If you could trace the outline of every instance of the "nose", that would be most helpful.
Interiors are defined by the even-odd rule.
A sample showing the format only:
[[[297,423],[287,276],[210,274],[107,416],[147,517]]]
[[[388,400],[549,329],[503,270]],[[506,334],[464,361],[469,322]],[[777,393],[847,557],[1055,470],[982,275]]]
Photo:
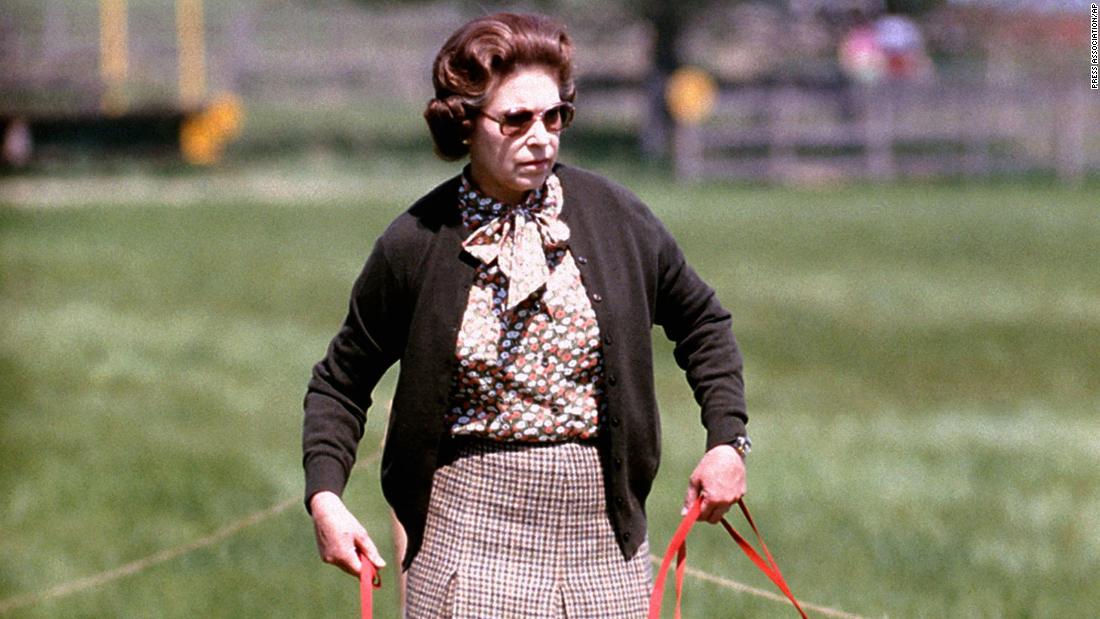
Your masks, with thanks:
[[[534,121],[527,137],[527,143],[535,145],[546,145],[550,143],[553,134],[547,130],[543,119],[539,118]]]

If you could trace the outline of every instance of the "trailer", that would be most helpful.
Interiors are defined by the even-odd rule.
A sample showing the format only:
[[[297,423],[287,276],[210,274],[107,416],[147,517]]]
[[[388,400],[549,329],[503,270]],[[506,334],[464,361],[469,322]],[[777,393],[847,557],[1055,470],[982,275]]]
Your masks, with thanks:
[[[94,24],[96,49],[87,35],[88,25],[74,12],[86,7],[53,1],[41,4],[41,15],[35,15],[26,7],[14,18],[43,25],[38,29],[21,27],[22,36],[4,37],[14,41],[4,52],[3,62],[11,68],[0,90],[10,94],[0,99],[0,159],[6,167],[23,167],[40,155],[73,150],[103,154],[128,154],[178,157],[189,164],[204,166],[218,162],[228,144],[241,133],[245,112],[240,98],[231,92],[210,93],[207,84],[207,51],[203,0],[174,0],[174,40],[164,43],[175,47],[175,81],[170,98],[135,95],[133,67],[143,59],[131,57],[131,10],[128,0],[99,0]],[[95,70],[72,75],[73,67],[91,68],[89,56],[95,56]],[[27,43],[31,32],[41,33],[34,44]],[[51,63],[51,56],[67,55]],[[66,97],[52,96],[64,90]]]

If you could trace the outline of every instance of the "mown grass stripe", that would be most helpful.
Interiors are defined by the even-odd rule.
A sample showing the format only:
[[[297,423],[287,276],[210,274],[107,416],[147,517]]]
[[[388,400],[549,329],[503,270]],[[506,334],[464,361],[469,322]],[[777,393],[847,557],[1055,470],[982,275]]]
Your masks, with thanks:
[[[212,533],[186,544],[164,550],[104,572],[63,583],[45,591],[22,594],[0,601],[0,614],[6,614],[14,610],[104,585],[119,579],[136,574],[195,551],[215,545],[246,529],[287,511],[299,502],[299,498],[291,498],[248,515],[219,529]],[[787,604],[785,597],[732,580],[720,577],[688,566],[685,572],[692,577],[736,591]],[[804,607],[824,615],[844,619],[862,619],[862,617],[839,610],[810,603],[803,602]],[[357,468],[373,463],[381,455],[378,451],[358,463]],[[650,554],[650,560],[656,564],[660,564],[660,558]]]
[[[136,574],[189,553],[218,544],[244,530],[283,513],[299,503],[300,498],[290,498],[265,509],[257,511],[227,525],[208,535],[195,540],[189,543],[160,551],[154,554],[97,574],[63,583],[45,591],[17,595],[0,602],[0,614],[5,614],[16,609],[37,604],[52,599],[95,588],[119,579]],[[376,452],[360,462],[359,466],[368,465],[381,456]]]

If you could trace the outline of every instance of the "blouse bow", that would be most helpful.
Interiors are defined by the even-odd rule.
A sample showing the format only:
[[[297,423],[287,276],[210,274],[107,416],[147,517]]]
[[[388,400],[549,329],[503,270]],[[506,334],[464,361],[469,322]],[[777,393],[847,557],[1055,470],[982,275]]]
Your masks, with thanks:
[[[489,206],[495,216],[472,232],[463,243],[464,249],[487,265],[496,260],[501,271],[508,279],[507,309],[511,310],[547,282],[550,274],[545,250],[564,246],[570,235],[568,226],[559,219],[563,201],[560,180],[552,173],[542,188],[531,192],[525,201],[511,208],[504,208],[470,189],[464,179],[462,197],[467,204],[481,210]]]

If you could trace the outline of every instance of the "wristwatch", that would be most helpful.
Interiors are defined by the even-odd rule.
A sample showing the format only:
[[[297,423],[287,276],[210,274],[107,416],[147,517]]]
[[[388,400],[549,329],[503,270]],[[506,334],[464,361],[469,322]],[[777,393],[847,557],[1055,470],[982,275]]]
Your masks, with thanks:
[[[752,442],[747,435],[740,435],[729,444],[744,458],[752,451]]]

